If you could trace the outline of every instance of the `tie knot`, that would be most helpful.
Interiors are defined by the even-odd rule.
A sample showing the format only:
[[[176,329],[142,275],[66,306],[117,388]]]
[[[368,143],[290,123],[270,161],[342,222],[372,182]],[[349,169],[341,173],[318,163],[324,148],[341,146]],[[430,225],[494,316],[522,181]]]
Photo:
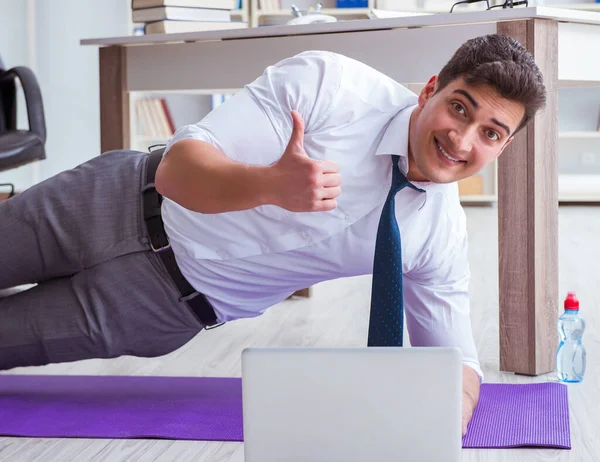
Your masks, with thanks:
[[[399,163],[399,158],[396,154],[392,156],[393,164],[392,175],[391,190],[396,193],[405,187],[408,186],[416,190],[421,191],[421,190],[408,181],[405,175],[400,171],[398,163]]]

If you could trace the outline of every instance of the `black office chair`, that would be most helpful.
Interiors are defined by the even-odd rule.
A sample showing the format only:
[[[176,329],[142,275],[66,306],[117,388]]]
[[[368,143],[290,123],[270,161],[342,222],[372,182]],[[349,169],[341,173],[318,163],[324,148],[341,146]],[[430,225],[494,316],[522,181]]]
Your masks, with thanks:
[[[41,92],[36,77],[30,69],[23,66],[19,66],[6,70],[0,57],[0,172],[46,158],[45,146],[46,138],[46,127]],[[29,130],[17,130],[17,95],[16,78],[21,82],[25,98],[29,124]],[[14,184],[0,184],[2,187],[10,186],[9,198],[15,194]]]

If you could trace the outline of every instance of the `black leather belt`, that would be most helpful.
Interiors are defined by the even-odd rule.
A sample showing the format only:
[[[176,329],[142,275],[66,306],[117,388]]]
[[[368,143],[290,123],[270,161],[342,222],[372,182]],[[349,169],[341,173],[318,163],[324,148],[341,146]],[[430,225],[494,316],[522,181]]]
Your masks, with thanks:
[[[142,197],[144,217],[148,232],[152,251],[159,256],[181,295],[180,300],[186,303],[204,326],[212,326],[218,323],[214,311],[204,294],[197,292],[184,277],[178,266],[167,235],[165,231],[161,213],[162,196],[155,190],[155,174],[164,152],[164,147],[152,151],[149,155],[147,166],[146,184],[142,191]]]

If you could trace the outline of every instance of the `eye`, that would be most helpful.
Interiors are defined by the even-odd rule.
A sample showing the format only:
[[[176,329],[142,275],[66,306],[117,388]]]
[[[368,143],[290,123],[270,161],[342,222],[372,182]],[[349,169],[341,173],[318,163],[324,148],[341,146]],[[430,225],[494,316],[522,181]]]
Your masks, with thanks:
[[[499,134],[496,132],[492,130],[487,130],[486,133],[487,138],[492,141],[498,141],[500,138]]]
[[[456,112],[462,115],[464,115],[466,111],[465,112],[465,108],[460,103],[456,102],[452,102],[451,105],[452,107],[455,111]]]

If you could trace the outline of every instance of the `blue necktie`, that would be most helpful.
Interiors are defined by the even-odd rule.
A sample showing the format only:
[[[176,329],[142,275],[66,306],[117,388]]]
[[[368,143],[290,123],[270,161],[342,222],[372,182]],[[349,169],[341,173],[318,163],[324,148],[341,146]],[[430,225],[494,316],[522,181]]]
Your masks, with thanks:
[[[398,156],[392,156],[393,164],[391,187],[382,212],[378,228],[374,258],[373,278],[368,338],[368,346],[403,346],[403,299],[401,239],[395,213],[395,195],[402,189],[407,186],[415,190],[423,192],[423,190],[411,184],[401,172],[398,166]]]

